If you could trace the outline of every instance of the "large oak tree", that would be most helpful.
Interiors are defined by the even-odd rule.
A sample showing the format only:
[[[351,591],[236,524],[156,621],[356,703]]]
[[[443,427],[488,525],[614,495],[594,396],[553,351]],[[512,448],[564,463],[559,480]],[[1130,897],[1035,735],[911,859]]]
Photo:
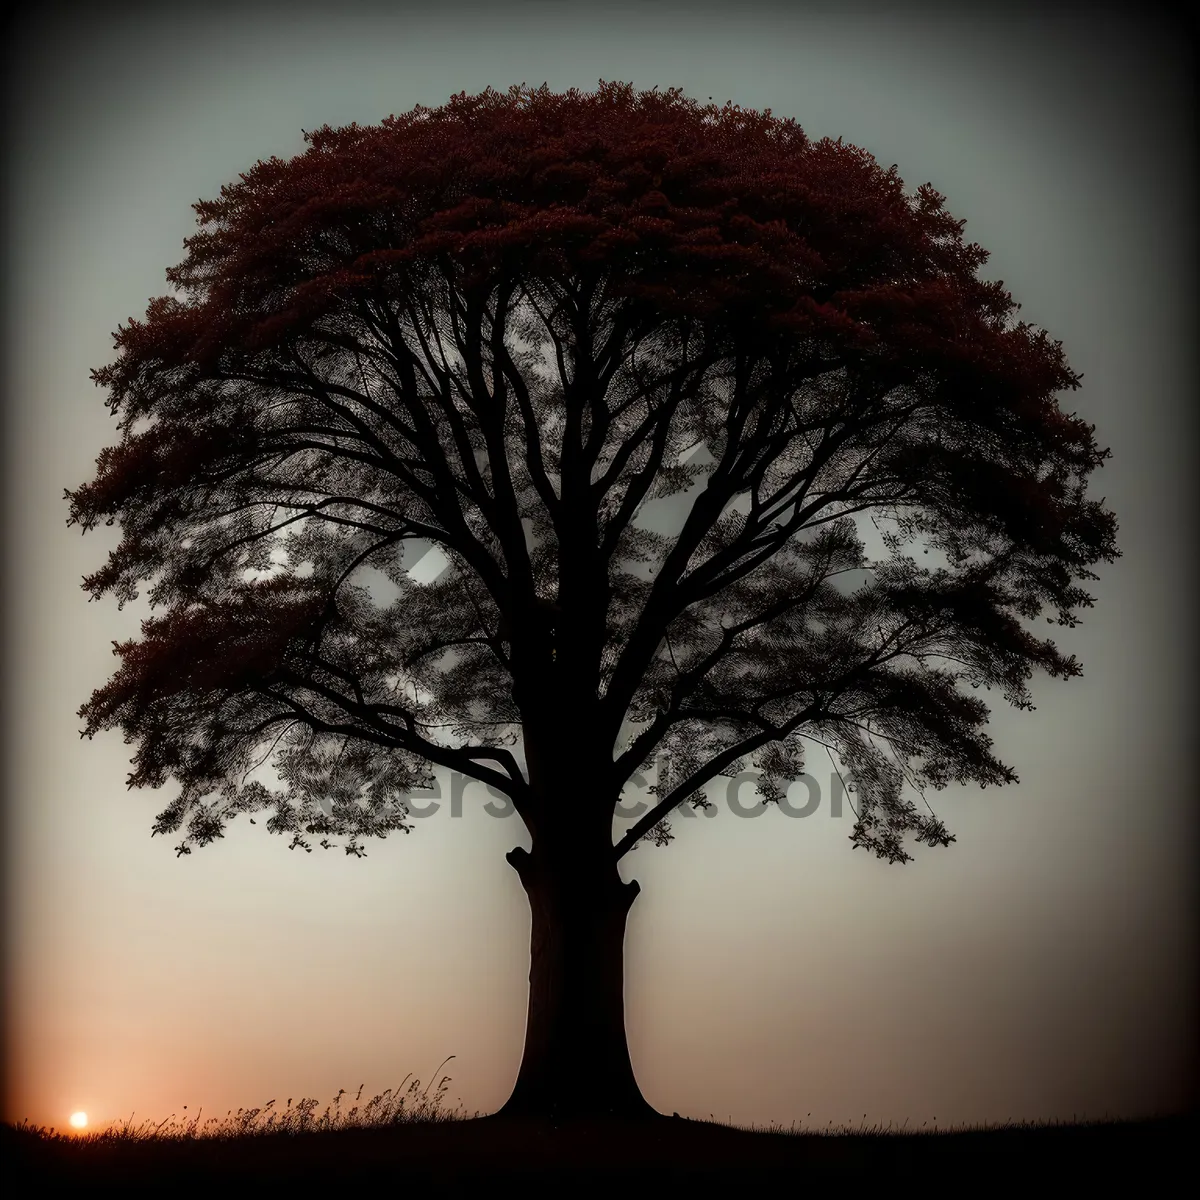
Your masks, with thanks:
[[[1114,516],[1084,494],[1087,477],[1108,455],[1056,397],[1079,384],[1058,343],[1023,322],[1003,285],[976,277],[986,259],[929,184],[913,191],[860,148],[809,138],[790,119],[602,82],[596,93],[490,90],[369,126],[312,131],[303,155],[261,162],[205,203],[167,295],[116,333],[117,360],[96,372],[122,434],[70,499],[72,524],[120,523],[121,543],[84,588],[130,602],[146,584],[153,609],[139,640],[115,645],[121,667],[81,710],[88,734],[118,726],[137,748],[129,786],[181,785],[154,832],[185,831],[179,852],[212,842],[235,815],[269,810],[266,827],[306,849],[407,829],[403,797],[441,765],[508,794],[533,847],[509,853],[532,905],[527,1041],[509,1111],[645,1112],[625,1045],[622,955],[626,917],[639,886],[621,881],[617,863],[639,840],[669,841],[668,815],[753,759],[768,801],[801,772],[806,742],[835,748],[857,783],[853,843],[896,863],[912,840],[943,846],[954,839],[907,791],[1015,780],[985,737],[984,687],[1027,709],[1033,669],[1066,679],[1081,668],[1037,632],[1041,618],[1073,626],[1094,564],[1116,556]],[[675,767],[651,808],[614,843],[614,807],[626,782],[664,751]],[[694,499],[677,537],[638,526],[645,502],[694,486]],[[403,558],[411,543],[439,548],[449,566],[435,583],[414,583]],[[392,581],[395,600],[379,603],[363,581],[371,566]],[[884,536],[870,558],[858,523],[869,518]],[[267,755],[279,787],[244,778]]]

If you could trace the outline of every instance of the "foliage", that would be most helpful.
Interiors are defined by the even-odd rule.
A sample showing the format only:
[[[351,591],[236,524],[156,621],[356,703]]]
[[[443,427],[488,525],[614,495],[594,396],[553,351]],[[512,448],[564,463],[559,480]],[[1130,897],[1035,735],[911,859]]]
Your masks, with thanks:
[[[196,209],[199,226],[164,295],[116,333],[117,360],[96,372],[123,436],[70,498],[70,524],[121,523],[122,542],[85,588],[162,608],[136,640],[115,646],[121,669],[81,710],[87,735],[116,726],[138,747],[129,786],[182,784],[154,831],[185,834],[179,852],[213,841],[236,814],[273,810],[266,827],[305,849],[408,829],[402,797],[442,764],[504,791],[532,829],[575,828],[579,810],[611,808],[626,781],[664,750],[678,769],[672,787],[615,848],[670,839],[668,814],[753,756],[769,801],[801,770],[806,742],[835,748],[857,783],[855,845],[903,862],[907,835],[935,846],[953,839],[903,791],[1016,779],[991,751],[980,687],[1026,709],[1033,670],[1068,679],[1080,665],[1034,631],[1039,618],[1074,626],[1094,564],[1116,557],[1114,516],[1086,495],[1087,477],[1109,454],[1056,396],[1079,385],[1057,342],[1022,321],[1004,285],[977,278],[986,259],[929,183],[910,192],[896,171],[840,140],[810,140],[792,120],[604,82],[594,94],[522,88],[465,96],[370,126],[311,131],[305,154],[261,162]],[[636,524],[646,503],[702,483],[678,538]],[[449,567],[435,583],[415,584],[403,564],[412,546],[437,546]],[[566,794],[553,766],[572,763],[588,785]],[[270,755],[283,790],[246,777]],[[871,519],[884,551],[868,558],[861,521]],[[393,593],[381,603],[366,586],[370,569]],[[523,736],[527,773],[510,749]],[[944,564],[919,566],[918,547]]]

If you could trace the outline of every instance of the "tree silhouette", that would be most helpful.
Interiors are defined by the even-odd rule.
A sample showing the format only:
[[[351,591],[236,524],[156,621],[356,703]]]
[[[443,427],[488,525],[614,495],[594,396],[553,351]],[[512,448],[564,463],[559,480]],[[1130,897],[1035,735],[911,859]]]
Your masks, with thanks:
[[[930,184],[912,191],[865,152],[763,113],[603,82],[595,93],[492,89],[366,127],[320,128],[299,157],[260,162],[198,212],[184,263],[166,273],[175,290],[116,333],[117,361],[93,373],[119,422],[120,443],[100,453],[95,479],[70,493],[70,524],[121,523],[122,541],[84,588],[128,602],[150,584],[141,640],[114,645],[121,667],[81,710],[86,734],[118,726],[136,747],[129,787],[181,784],[153,831],[184,834],[179,853],[213,841],[236,814],[271,810],[267,827],[303,849],[338,838],[357,855],[365,838],[408,828],[403,798],[440,764],[508,794],[533,847],[509,853],[533,910],[526,1051],[507,1111],[646,1112],[625,1047],[622,952],[626,916],[639,885],[621,882],[617,863],[640,839],[669,840],[668,814],[753,757],[768,802],[802,771],[806,741],[835,748],[858,784],[853,844],[904,862],[906,838],[939,846],[954,840],[904,789],[1016,780],[991,751],[981,686],[1026,709],[1033,668],[1067,679],[1080,665],[1035,633],[1038,617],[1073,626],[1092,564],[1116,557],[1114,516],[1085,495],[1086,476],[1106,458],[1087,423],[1061,412],[1055,394],[1078,386],[1058,343],[1023,322],[1003,285],[976,278],[987,252],[969,243]],[[665,750],[676,771],[651,808],[614,846],[614,808],[627,781]],[[704,479],[675,538],[638,526],[641,506]],[[402,563],[411,543],[438,547],[449,566],[435,582],[415,584]],[[378,603],[364,583],[367,567],[390,580],[396,599]],[[860,521],[880,530],[879,553],[868,558]],[[245,779],[268,759],[281,787]]]

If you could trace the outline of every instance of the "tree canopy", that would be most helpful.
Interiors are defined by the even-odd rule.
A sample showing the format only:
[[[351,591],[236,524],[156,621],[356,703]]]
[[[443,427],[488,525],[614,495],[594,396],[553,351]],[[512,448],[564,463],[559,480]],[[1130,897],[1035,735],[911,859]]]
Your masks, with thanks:
[[[361,126],[307,132],[304,154],[260,162],[196,210],[199,225],[164,295],[116,332],[116,361],[93,373],[118,421],[120,442],[99,455],[95,478],[69,493],[71,524],[120,523],[121,543],[84,587],[127,603],[144,588],[154,609],[139,639],[114,645],[121,666],[81,710],[87,735],[118,726],[137,747],[129,786],[181,784],[154,832],[184,832],[179,852],[213,841],[236,814],[270,810],[267,828],[305,849],[407,829],[402,798],[440,764],[505,792],[536,837],[611,817],[622,786],[663,750],[676,766],[672,784],[612,850],[618,857],[643,838],[668,839],[670,812],[754,756],[768,801],[801,772],[806,741],[835,748],[858,784],[854,842],[893,862],[907,860],[906,838],[944,845],[952,836],[904,790],[1016,779],[991,750],[982,687],[1025,709],[1033,670],[1068,679],[1081,666],[1037,630],[1040,619],[1074,626],[1096,563],[1116,557],[1114,515],[1086,495],[1087,478],[1109,455],[1057,396],[1080,385],[1057,341],[1024,322],[1004,284],[978,278],[986,259],[929,183],[914,190],[860,148],[807,136],[791,119],[603,82],[594,94],[513,87]],[[638,526],[644,504],[702,482],[680,532],[672,538]],[[437,547],[449,565],[435,583],[414,583],[404,564],[413,545]],[[868,558],[858,521],[880,530],[882,552]],[[246,778],[266,757],[282,789]],[[372,567],[394,596],[382,602],[365,585]]]

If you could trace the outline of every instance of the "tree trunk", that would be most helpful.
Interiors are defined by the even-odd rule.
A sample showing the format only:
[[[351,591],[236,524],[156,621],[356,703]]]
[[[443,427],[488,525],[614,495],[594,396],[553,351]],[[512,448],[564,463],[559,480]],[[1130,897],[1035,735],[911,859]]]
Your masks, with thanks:
[[[519,848],[506,856],[520,876],[531,904],[530,988],[524,1053],[515,1087],[500,1114],[547,1117],[651,1117],[657,1115],[641,1094],[633,1074],[625,1034],[623,992],[623,948],[627,914],[639,890],[636,882],[622,883],[615,864],[609,861],[590,869],[560,855],[530,854]]]

